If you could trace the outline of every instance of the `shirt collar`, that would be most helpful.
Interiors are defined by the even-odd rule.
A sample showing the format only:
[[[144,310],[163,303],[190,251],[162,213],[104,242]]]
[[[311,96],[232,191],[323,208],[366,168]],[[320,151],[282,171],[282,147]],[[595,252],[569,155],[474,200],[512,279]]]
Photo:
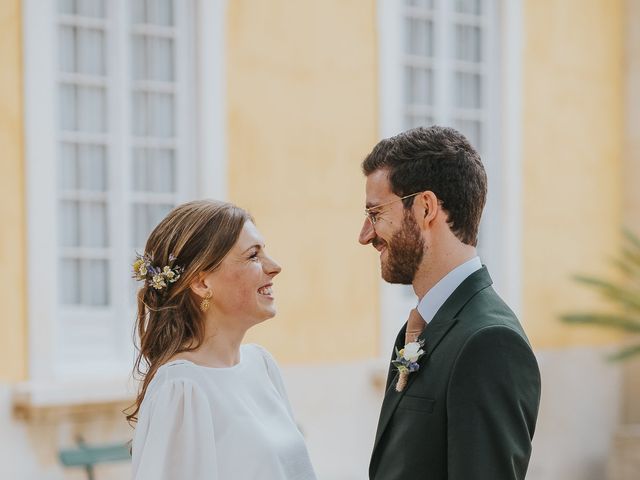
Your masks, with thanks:
[[[452,270],[446,275],[427,292],[419,302],[417,308],[422,318],[428,323],[434,318],[437,312],[449,297],[467,277],[483,267],[479,257],[477,256],[458,266]]]

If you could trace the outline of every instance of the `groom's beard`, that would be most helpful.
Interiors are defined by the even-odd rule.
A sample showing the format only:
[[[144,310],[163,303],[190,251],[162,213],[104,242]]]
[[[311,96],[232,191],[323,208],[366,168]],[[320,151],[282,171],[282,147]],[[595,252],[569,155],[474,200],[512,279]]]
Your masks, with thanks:
[[[383,279],[389,283],[411,285],[422,260],[424,253],[424,242],[417,224],[410,211],[404,213],[402,225],[399,231],[395,233],[387,244],[387,260],[381,264],[382,275]]]

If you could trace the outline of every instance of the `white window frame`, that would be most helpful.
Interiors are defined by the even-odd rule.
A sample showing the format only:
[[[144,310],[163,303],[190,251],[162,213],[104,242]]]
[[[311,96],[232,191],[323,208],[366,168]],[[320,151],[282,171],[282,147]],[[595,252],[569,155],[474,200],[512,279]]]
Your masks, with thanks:
[[[495,38],[490,42],[499,46],[498,65],[489,65],[500,72],[498,82],[483,92],[488,95],[489,105],[496,105],[490,111],[490,122],[496,126],[492,135],[484,135],[485,146],[484,155],[490,154],[496,165],[487,165],[489,176],[489,192],[482,223],[483,241],[492,247],[481,252],[481,259],[488,267],[494,281],[494,286],[518,315],[521,309],[521,238],[522,234],[521,217],[522,205],[521,138],[522,121],[521,117],[523,33],[522,0],[493,0],[493,6],[498,22],[495,32],[502,40]],[[404,130],[403,71],[402,24],[403,0],[378,0],[379,66],[379,138],[387,138]],[[407,288],[380,281],[380,308],[381,312],[379,353],[386,358],[400,328],[406,320],[403,315],[416,306],[417,298],[407,294]],[[439,73],[436,65],[435,84],[447,93],[447,83]],[[435,38],[444,38],[436,17]],[[442,40],[435,50],[442,53]],[[446,55],[435,61],[447,61]],[[436,115],[443,116],[441,111],[436,111]]]
[[[119,390],[124,387],[133,365],[133,348],[122,352],[122,358],[99,364],[69,366],[56,363],[56,310],[58,305],[57,282],[58,241],[56,220],[57,192],[56,160],[58,151],[57,88],[58,69],[56,48],[57,40],[57,1],[23,0],[26,198],[27,206],[27,237],[29,380],[42,403],[49,398],[66,398],[59,385],[69,388],[69,382],[84,382],[88,379],[104,382],[115,380]],[[194,20],[197,30],[193,55],[196,66],[195,91],[193,95],[197,129],[195,145],[188,150],[188,155],[195,158],[193,175],[197,180],[197,189],[188,198],[226,198],[226,130],[224,69],[226,0],[194,0]],[[119,267],[130,255],[124,242],[111,246],[119,258],[111,275],[112,296],[122,301],[128,291],[130,272],[120,272]],[[123,345],[132,342],[133,318],[122,318]],[[115,142],[113,155],[125,154],[123,142]],[[116,172],[117,179],[129,178],[130,173]],[[128,124],[119,127],[119,132],[128,132]],[[112,62],[111,53],[107,52],[107,62]],[[178,119],[186,112],[177,110]],[[124,274],[119,285],[116,277]],[[121,45],[121,51],[129,51],[125,45]],[[110,212],[111,228],[115,225]],[[116,105],[112,97],[108,97],[111,104]],[[116,294],[114,288],[120,288],[120,293]],[[182,59],[178,58],[178,69]],[[108,135],[115,135],[112,129]]]

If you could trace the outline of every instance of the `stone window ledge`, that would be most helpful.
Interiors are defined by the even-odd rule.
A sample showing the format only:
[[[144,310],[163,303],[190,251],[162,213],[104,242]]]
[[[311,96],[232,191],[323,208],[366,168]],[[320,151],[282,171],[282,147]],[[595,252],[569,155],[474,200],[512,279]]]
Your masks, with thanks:
[[[133,403],[135,396],[133,387],[127,385],[121,378],[117,380],[93,381],[28,382],[21,383],[14,386],[12,394],[12,404],[14,417],[24,421],[42,423],[55,422],[65,419],[72,419],[77,421],[94,419],[99,416],[112,415],[122,415],[122,410],[126,408]]]

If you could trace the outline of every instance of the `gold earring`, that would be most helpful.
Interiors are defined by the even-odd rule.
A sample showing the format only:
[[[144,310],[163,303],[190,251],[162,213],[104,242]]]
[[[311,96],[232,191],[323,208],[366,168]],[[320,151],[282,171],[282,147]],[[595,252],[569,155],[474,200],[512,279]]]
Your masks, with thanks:
[[[210,303],[209,299],[211,299],[212,295],[211,291],[208,291],[206,295],[203,300],[202,300],[200,305],[200,309],[202,312],[206,312],[210,307]]]

